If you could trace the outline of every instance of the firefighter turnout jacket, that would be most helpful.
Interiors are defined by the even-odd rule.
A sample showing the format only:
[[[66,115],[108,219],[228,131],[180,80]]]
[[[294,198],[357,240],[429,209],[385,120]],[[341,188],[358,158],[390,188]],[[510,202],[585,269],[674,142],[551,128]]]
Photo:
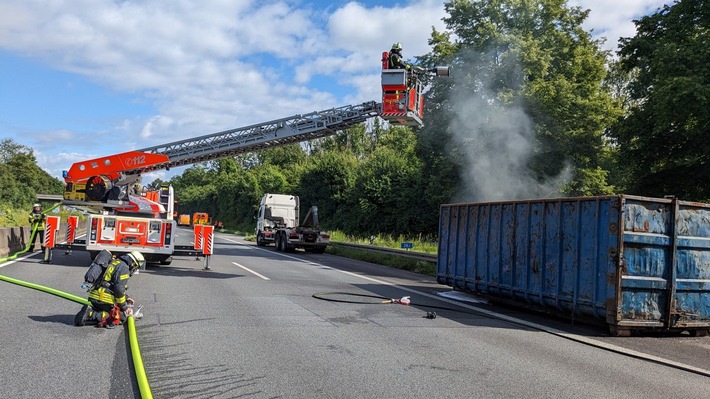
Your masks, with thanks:
[[[34,227],[35,225],[38,227],[36,227],[38,231],[44,231],[45,227],[46,215],[40,211],[36,211],[34,210],[30,212],[28,219],[31,226]]]
[[[402,56],[399,52],[391,51],[388,58],[389,64],[389,69],[404,69],[408,71],[412,68],[410,64],[404,61]]]
[[[128,264],[120,258],[111,261],[105,271],[101,283],[89,292],[88,297],[90,301],[94,301],[108,305],[118,305],[122,311],[126,311],[128,307],[126,300],[126,296],[127,284],[130,277],[130,269]]]

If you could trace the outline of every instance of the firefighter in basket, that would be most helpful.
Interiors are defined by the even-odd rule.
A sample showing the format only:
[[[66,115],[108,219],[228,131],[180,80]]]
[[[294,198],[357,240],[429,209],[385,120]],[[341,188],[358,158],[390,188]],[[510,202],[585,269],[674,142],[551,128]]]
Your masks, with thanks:
[[[96,324],[100,327],[111,328],[126,321],[128,317],[133,314],[134,300],[126,295],[127,284],[130,277],[145,265],[145,259],[139,251],[133,251],[112,259],[105,265],[105,269],[101,272],[101,276],[88,286],[89,293],[88,298],[92,306],[84,305],[75,318],[75,325],[82,326],[89,324]],[[140,307],[134,317],[139,317]],[[92,268],[97,262],[96,260],[92,264]]]
[[[424,73],[425,69],[411,64],[405,61],[404,60],[402,54],[402,44],[398,42],[393,44],[391,49],[389,53],[388,62],[389,63],[388,68],[391,69],[404,69],[411,72],[418,73]]]

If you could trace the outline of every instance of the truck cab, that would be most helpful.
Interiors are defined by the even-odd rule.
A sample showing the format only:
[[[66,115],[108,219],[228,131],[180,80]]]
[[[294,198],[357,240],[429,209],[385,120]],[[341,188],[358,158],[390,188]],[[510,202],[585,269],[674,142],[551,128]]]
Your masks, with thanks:
[[[264,246],[273,243],[277,251],[292,252],[300,248],[307,252],[324,253],[329,242],[330,236],[321,230],[319,225],[317,207],[312,205],[301,223],[299,219],[300,206],[298,197],[294,195],[274,194],[266,193],[262,199],[257,216],[256,239],[257,245]]]
[[[262,246],[275,243],[276,233],[279,229],[296,227],[299,223],[299,213],[300,209],[298,196],[281,194],[274,194],[266,193],[261,201],[257,217],[256,236],[257,245]]]

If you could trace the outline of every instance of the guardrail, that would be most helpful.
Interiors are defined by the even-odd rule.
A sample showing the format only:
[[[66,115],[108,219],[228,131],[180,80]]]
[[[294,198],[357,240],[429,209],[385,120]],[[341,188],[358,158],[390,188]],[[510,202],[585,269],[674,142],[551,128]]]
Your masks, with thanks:
[[[331,241],[330,245],[346,248],[351,248],[369,251],[369,252],[373,252],[385,254],[389,254],[402,257],[431,262],[437,262],[437,255],[419,252],[396,249],[378,247],[370,245],[352,244],[348,243],[336,242]]]
[[[0,228],[0,259],[10,255],[25,248],[29,243],[31,232],[31,226],[20,226],[18,227],[6,227]],[[61,222],[59,228],[57,239],[58,242],[64,242],[66,234],[67,224],[66,222]],[[79,226],[76,231],[77,237],[86,233],[86,226]],[[42,244],[38,237],[34,245],[38,249]]]

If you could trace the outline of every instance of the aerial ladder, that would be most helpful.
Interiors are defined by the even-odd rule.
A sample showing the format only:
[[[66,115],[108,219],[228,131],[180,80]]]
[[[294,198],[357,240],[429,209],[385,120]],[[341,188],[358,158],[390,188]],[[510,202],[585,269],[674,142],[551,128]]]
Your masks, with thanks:
[[[423,86],[417,76],[406,70],[389,70],[383,65],[382,77],[383,103],[373,101],[278,119],[272,121],[197,137],[74,163],[69,170],[64,172],[65,190],[61,200],[63,204],[89,210],[86,241],[78,240],[57,246],[67,250],[80,249],[95,254],[104,248],[117,253],[140,249],[147,260],[169,265],[172,255],[193,255],[189,248],[176,247],[173,234],[177,230],[172,207],[174,201],[172,187],[160,187],[160,202],[137,190],[143,173],[183,166],[329,136],[374,117],[381,117],[393,125],[421,126],[423,114]],[[439,76],[449,76],[448,67],[439,67],[429,71]]]
[[[144,213],[152,213],[158,208],[144,207],[123,189],[140,182],[140,176],[144,173],[223,158],[279,146],[328,136],[379,115],[380,104],[373,102],[353,105],[279,119],[273,121],[225,131],[157,146],[116,154],[75,163],[64,175],[65,185],[64,202],[69,205],[89,205],[89,203],[103,207],[115,207],[117,211]]]

